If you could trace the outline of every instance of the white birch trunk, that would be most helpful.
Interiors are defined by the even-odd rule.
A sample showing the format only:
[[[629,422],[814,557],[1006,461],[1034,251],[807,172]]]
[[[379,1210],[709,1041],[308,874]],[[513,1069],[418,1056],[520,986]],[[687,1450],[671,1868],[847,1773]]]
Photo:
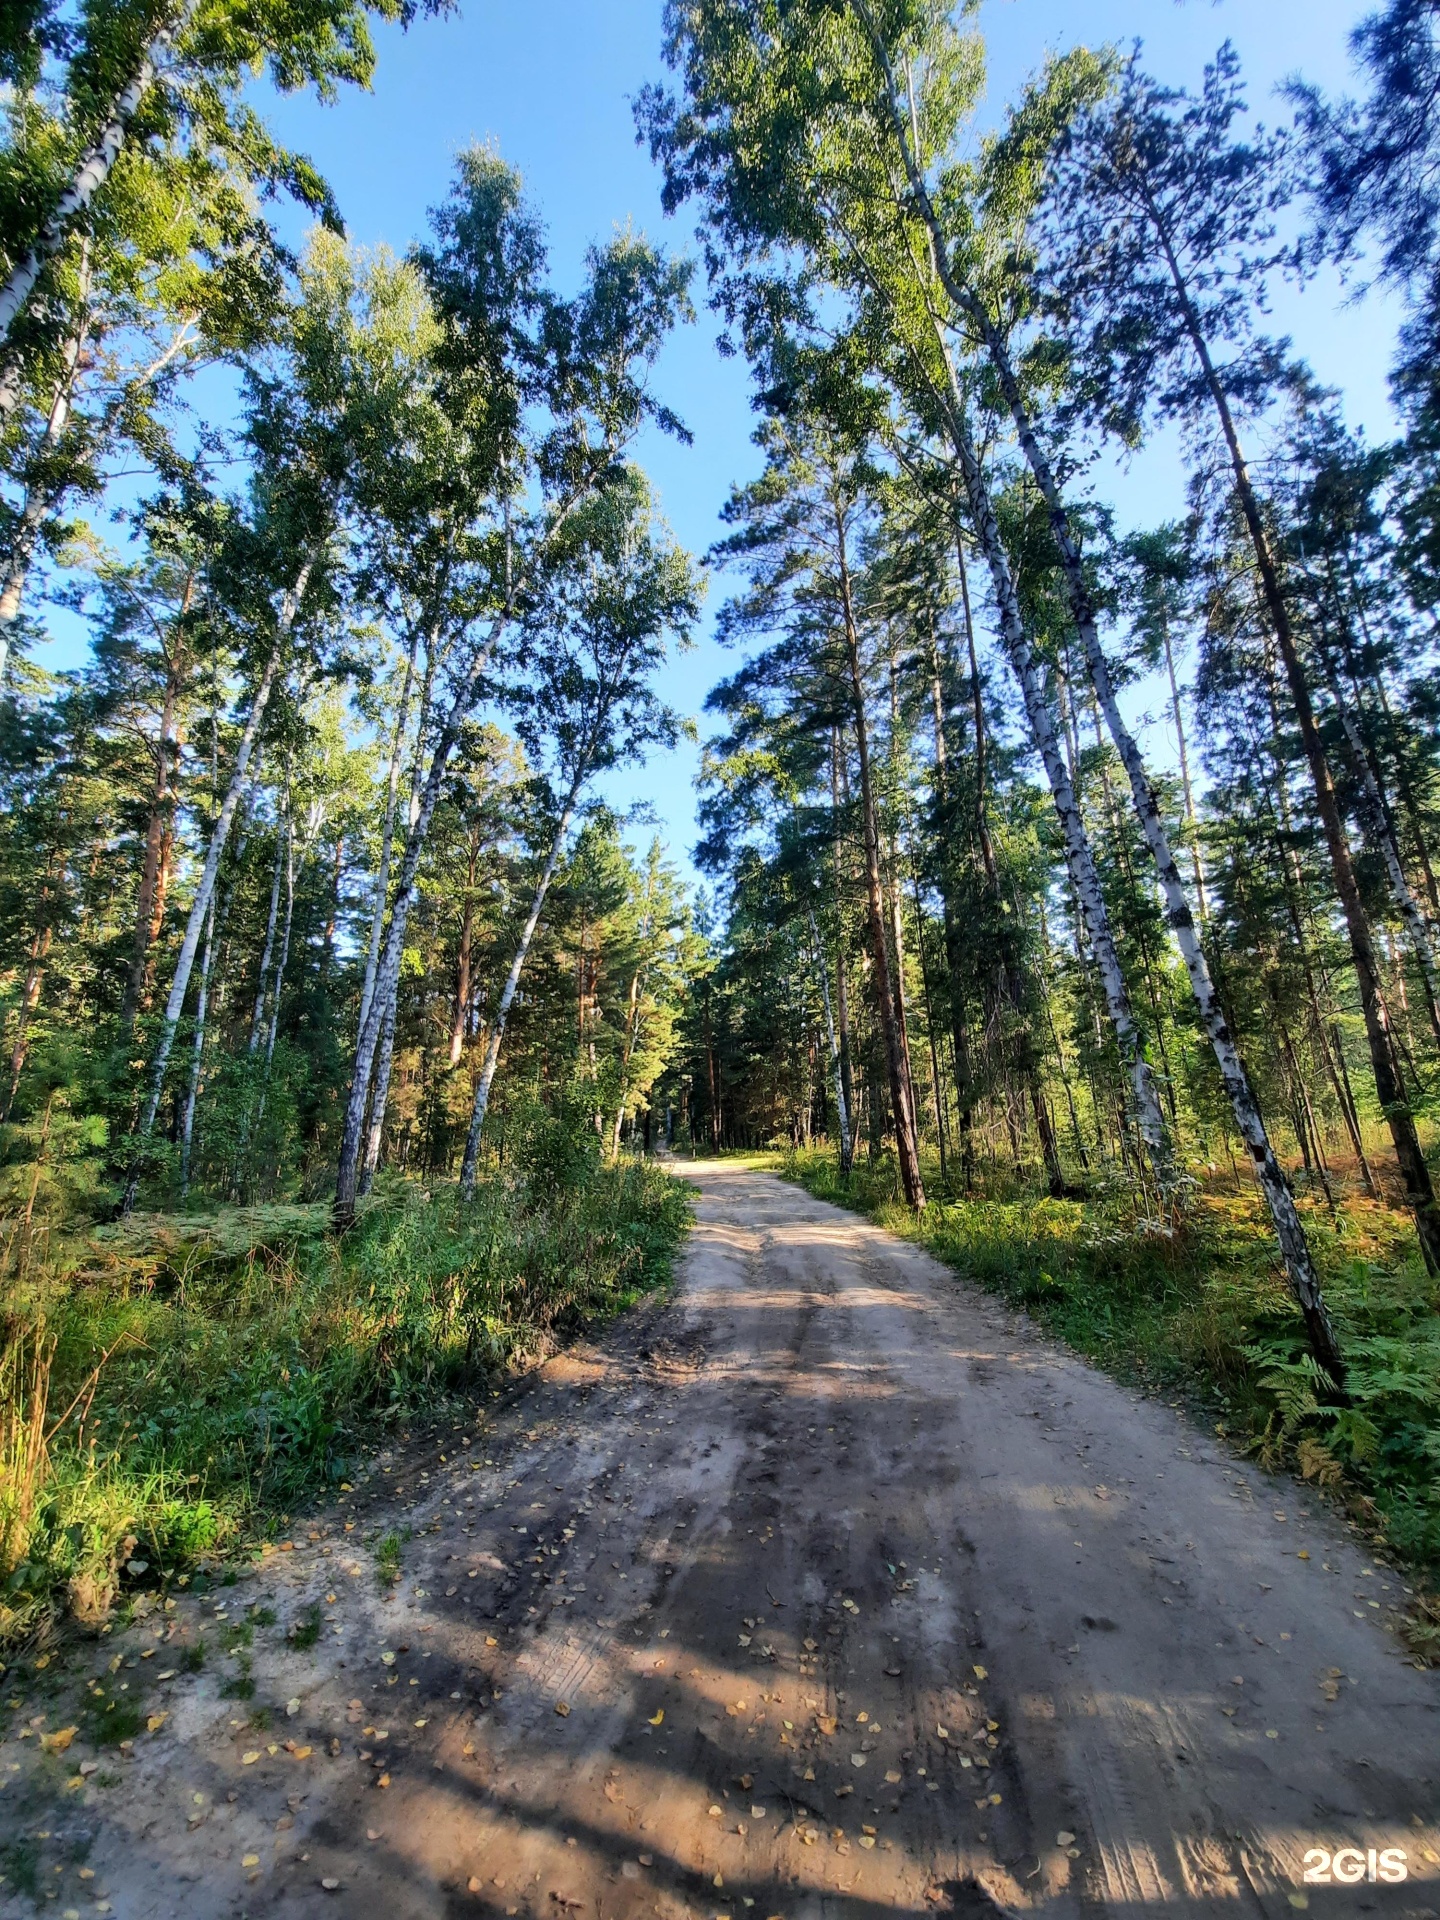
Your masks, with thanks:
[[[0,688],[3,688],[13,636],[19,619],[24,592],[43,520],[54,503],[54,494],[28,485],[13,534],[3,582],[0,586]],[[57,446],[70,419],[75,374],[88,325],[83,317],[66,342],[64,362],[39,447],[41,454]]]
[[[1339,1386],[1344,1383],[1344,1365],[1294,1199],[1277,1160],[1245,1068],[1220,1006],[1155,795],[1137,746],[1120,713],[1098,635],[1083,567],[1059,487],[1036,437],[1008,352],[983,302],[954,276],[942,229],[908,135],[888,55],[864,0],[849,0],[868,35],[884,79],[892,127],[903,161],[913,203],[926,226],[935,273],[955,309],[979,334],[1002,389],[1023,452],[1047,506],[1091,680],[1130,783],[1135,811],[1155,863],[1170,926],[1185,965],[1201,1021],[1214,1052],[1238,1128],[1247,1146],[1270,1211],[1287,1273],[1302,1313],[1314,1355]]]
[[[398,990],[392,990],[384,1010],[376,1062],[373,1074],[373,1089],[359,1176],[359,1192],[364,1195],[370,1191],[378,1165],[388,1101],[388,1092],[392,1071],[398,1000]]]
[[[373,1067],[389,1000],[397,990],[412,889],[433,813],[443,787],[448,761],[505,618],[499,617],[476,650],[469,668],[448,707],[409,831],[399,873],[396,898],[367,1015],[357,1037],[355,1065],[343,1123],[334,1212],[337,1226],[346,1227],[353,1218],[362,1158],[362,1138]]]
[[[251,709],[243,731],[226,795],[215,823],[183,940],[166,1008],[149,1089],[136,1138],[143,1143],[153,1131],[175,1035],[182,1013],[196,954],[228,836],[240,799],[260,727],[314,563],[309,557],[299,570],[294,586],[285,593],[277,621],[275,641],[252,700]],[[132,1210],[142,1172],[138,1157],[128,1179],[121,1210],[126,1215]]]
[[[365,973],[363,981],[357,1026],[363,1030],[367,1020],[377,972],[388,892],[390,863],[392,858],[399,778],[413,677],[418,631],[411,632],[387,776],[387,796],[382,835],[381,854],[376,879]],[[421,747],[417,741],[417,759]]]
[[[191,1066],[182,1123],[180,1170],[180,1200],[184,1202],[189,1190],[195,1116],[201,1080],[208,1008],[208,992],[213,950],[215,922],[215,897],[213,892],[207,913],[198,989],[195,1027],[192,1043]]]
[[[263,1027],[278,914],[283,864],[288,832],[288,821],[277,836],[265,935],[259,969],[259,975],[246,1052],[252,1057],[257,1052]]]
[[[1184,962],[1203,1030],[1210,1042],[1238,1129],[1250,1155],[1273,1222],[1287,1272],[1306,1324],[1315,1356],[1339,1385],[1343,1383],[1344,1364],[1291,1190],[1274,1153],[1253,1087],[1221,1007],[1152,783],[1136,741],[1120,711],[1108,665],[1102,650],[1081,561],[1057,482],[1034,433],[1008,354],[988,323],[987,345],[1006,397],[1025,456],[1048,508],[1091,681],[1129,782],[1134,810],[1149,848],[1165,902],[1166,919]]]
[[[287,850],[285,880],[286,890],[286,904],[279,952],[275,965],[273,991],[265,1048],[265,1073],[268,1080],[277,1038],[282,989],[287,968],[292,936],[296,878],[293,827],[287,834]]]
[[[97,137],[79,159],[71,179],[30,249],[15,263],[0,290],[0,343],[7,341],[15,321],[24,308],[46,263],[61,250],[79,218],[83,216],[108,178],[123,147],[131,121],[155,77],[159,63],[193,14],[198,0],[188,0],[173,11],[147,45],[133,75],[114,100]],[[0,384],[0,422],[9,415],[18,397],[20,381],[13,377]]]
[[[946,416],[959,462],[974,531],[989,567],[999,615],[1002,641],[1021,689],[1032,738],[1041,757],[1064,840],[1067,864],[1129,1084],[1131,1111],[1147,1156],[1162,1188],[1173,1181],[1172,1157],[1158,1093],[1132,1009],[1092,851],[1066,758],[1060,747],[1039,663],[1024,627],[1015,584],[988,487],[962,411],[962,397],[946,342],[940,340],[951,391]]]
[[[501,994],[476,1089],[461,1170],[460,1185],[461,1197],[470,1198],[474,1193],[480,1140],[509,1014],[551,882],[556,871],[582,782],[578,778],[572,785],[554,835],[512,963]]]

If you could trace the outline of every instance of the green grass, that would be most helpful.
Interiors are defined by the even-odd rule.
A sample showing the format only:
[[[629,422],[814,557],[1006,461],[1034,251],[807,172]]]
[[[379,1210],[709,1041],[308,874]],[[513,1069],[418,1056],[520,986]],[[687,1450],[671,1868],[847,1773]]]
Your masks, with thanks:
[[[1305,1351],[1303,1331],[1280,1270],[1268,1224],[1253,1188],[1202,1190],[1174,1230],[1156,1231],[1121,1194],[1082,1201],[951,1196],[926,1171],[931,1204],[917,1217],[898,1200],[893,1166],[858,1164],[843,1184],[832,1152],[813,1149],[787,1156],[782,1172],[819,1196],[863,1213],[1034,1317],[1047,1330],[1122,1378],[1198,1402],[1228,1435],[1270,1467],[1288,1467],[1347,1496],[1352,1509],[1393,1552],[1432,1580],[1440,1573],[1440,1291],[1425,1273],[1405,1217],[1373,1203],[1353,1200],[1333,1219],[1319,1203],[1306,1204],[1306,1226],[1349,1365],[1349,1406],[1333,1405]]]
[[[40,1898],[40,1850],[35,1841],[29,1838],[18,1838],[0,1846],[0,1871],[8,1888],[37,1902]]]
[[[297,1650],[306,1651],[314,1648],[320,1637],[322,1626],[322,1615],[319,1603],[312,1603],[293,1623],[288,1636],[291,1645]]]
[[[23,1444],[24,1417],[39,1395],[49,1423],[74,1401],[76,1409],[52,1439],[29,1498],[0,1459],[0,1648],[37,1633],[64,1612],[91,1623],[107,1617],[129,1590],[189,1576],[239,1545],[277,1530],[292,1511],[335,1489],[370,1448],[408,1420],[433,1413],[590,1321],[616,1312],[665,1280],[691,1217],[684,1186],[650,1163],[587,1167],[569,1181],[529,1170],[483,1180],[473,1204],[401,1186],[337,1241],[322,1207],[252,1208],[198,1218],[155,1216],[77,1237],[0,1304],[0,1400],[11,1410],[10,1443]]]
[[[376,1548],[376,1568],[377,1578],[382,1586],[392,1586],[398,1582],[401,1570],[401,1540],[398,1534],[392,1531],[383,1537]]]

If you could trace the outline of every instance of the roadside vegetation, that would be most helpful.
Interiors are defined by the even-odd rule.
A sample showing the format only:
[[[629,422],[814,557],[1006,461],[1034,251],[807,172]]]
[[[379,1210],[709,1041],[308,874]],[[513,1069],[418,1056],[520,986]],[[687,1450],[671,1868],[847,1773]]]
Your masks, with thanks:
[[[540,1122],[528,1168],[486,1170],[471,1201],[397,1181],[377,1195],[349,1236],[335,1237],[323,1202],[182,1215],[133,1214],[125,1223],[56,1242],[12,1287],[7,1300],[0,1455],[0,1647],[40,1635],[63,1617],[98,1625],[127,1594],[178,1579],[285,1526],[294,1510],[336,1491],[366,1452],[404,1426],[437,1418],[462,1393],[472,1400],[570,1332],[621,1309],[663,1281],[690,1219],[685,1189],[648,1162],[605,1164]]]
[[[1133,50],[1067,43],[995,111],[978,13],[929,0],[681,0],[665,8],[663,77],[635,97],[665,210],[694,220],[693,256],[620,223],[577,258],[551,262],[542,211],[492,145],[459,150],[419,233],[358,248],[317,166],[268,138],[260,76],[320,95],[371,81],[379,22],[439,34],[440,0],[25,2],[0,34],[0,1634],[39,1632],[61,1610],[99,1620],[131,1581],[169,1577],[334,1484],[366,1436],[655,1282],[683,1228],[683,1202],[642,1163],[654,1148],[796,1148],[795,1173],[916,1237],[1108,1363],[1204,1393],[1242,1444],[1351,1495],[1398,1554],[1440,1561],[1440,1196],[1440,84],[1440,8],[1391,0],[1355,27],[1356,102],[1291,82],[1262,125],[1232,46],[1174,86]],[[704,560],[677,542],[643,461],[690,432],[659,388],[704,289],[753,385],[755,457],[715,503],[721,537]],[[1280,295],[1332,302],[1336,275],[1388,285],[1403,309],[1383,440],[1271,325]],[[710,568],[732,669],[708,695],[695,882],[622,799],[626,772],[693,734],[669,667],[699,628]],[[1124,524],[1100,490],[1115,457],[1144,461],[1155,522]],[[289,195],[318,218],[299,246],[274,208]]]
[[[894,1163],[859,1161],[844,1179],[833,1154],[815,1147],[786,1154],[780,1170],[815,1195],[862,1213],[1031,1316],[1039,1325],[1114,1374],[1155,1392],[1177,1395],[1215,1420],[1216,1430],[1268,1468],[1287,1469],[1340,1496],[1368,1534],[1433,1588],[1440,1584],[1440,1318],[1432,1282],[1408,1243],[1403,1212],[1360,1201],[1331,1213],[1312,1203],[1305,1222],[1349,1361],[1348,1403],[1337,1405],[1311,1361],[1266,1229],[1263,1204],[1255,1190],[1222,1176],[1205,1186],[1172,1224],[1138,1221],[1128,1193],[1055,1200],[1023,1192],[967,1198],[941,1188],[921,1215],[905,1207]],[[1440,1658],[1440,1608],[1423,1601],[1410,1631],[1416,1650]]]

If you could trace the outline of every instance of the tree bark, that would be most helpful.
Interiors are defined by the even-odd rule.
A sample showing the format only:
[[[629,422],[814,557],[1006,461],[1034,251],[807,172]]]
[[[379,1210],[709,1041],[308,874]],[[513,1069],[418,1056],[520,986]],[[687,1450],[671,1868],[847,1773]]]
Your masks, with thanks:
[[[143,999],[148,998],[152,967],[151,958],[163,921],[174,838],[173,825],[176,800],[172,774],[178,772],[180,739],[175,719],[186,663],[178,639],[173,654],[166,649],[166,678],[156,755],[156,771],[138,894],[130,965],[121,1015],[123,1029],[128,1033]],[[180,618],[189,610],[194,582],[187,582]]]
[[[398,878],[395,901],[371,1000],[357,1038],[356,1057],[343,1124],[333,1213],[337,1228],[346,1228],[353,1220],[359,1184],[363,1128],[373,1066],[388,1003],[397,989],[412,890],[433,813],[442,791],[448,762],[506,616],[502,613],[476,648],[469,666],[446,711],[410,827]]]
[[[1345,697],[1331,662],[1324,662],[1327,682],[1350,753],[1359,789],[1359,810],[1366,837],[1381,854],[1394,903],[1403,921],[1421,973],[1432,1034],[1440,1046],[1440,978],[1430,928],[1406,876],[1392,825],[1385,795],[1376,778],[1368,748],[1351,705]]]
[[[843,913],[845,866],[839,823],[841,811],[842,785],[848,806],[848,771],[843,767],[840,755],[840,735],[838,727],[831,726],[831,770],[832,842],[836,923],[836,1014],[841,1086],[851,1127],[851,1166],[853,1159],[856,1108],[849,1012],[848,970],[846,966]]]
[[[464,1048],[472,990],[472,963],[474,912],[474,891],[477,877],[480,846],[479,830],[473,828],[468,853],[466,888],[457,958],[455,1000],[449,1048],[449,1065],[452,1070],[459,1064]]]
[[[363,1195],[370,1191],[378,1166],[388,1103],[388,1092],[392,1071],[399,993],[392,988],[384,1004],[378,1050],[372,1078],[372,1094],[358,1178],[358,1191]]]
[[[1162,609],[1161,620],[1162,639],[1171,696],[1172,712],[1176,731],[1185,815],[1185,823],[1189,840],[1199,921],[1203,929],[1208,914],[1201,849],[1190,771],[1183,713],[1168,619]]]
[[[307,558],[283,598],[273,645],[254,695],[233,766],[229,785],[214,826],[178,958],[141,1120],[135,1138],[142,1145],[153,1132],[175,1035],[182,1013],[196,954],[229,832],[239,804],[264,713],[314,564],[313,558]],[[133,1210],[143,1169],[139,1154],[135,1154],[119,1210],[126,1216]]]
[[[1090,677],[1129,780],[1137,816],[1149,846],[1166,901],[1168,921],[1184,961],[1203,1028],[1211,1043],[1239,1130],[1251,1154],[1316,1360],[1340,1387],[1344,1381],[1344,1364],[1291,1191],[1273,1152],[1249,1078],[1220,1007],[1153,788],[1135,742],[1120,713],[1099,639],[1082,563],[1058,485],[1037,440],[1006,346],[978,298],[957,283],[948,264],[942,231],[900,124],[897,128],[915,196],[928,229],[936,272],[957,310],[980,329],[985,348],[1000,383],[1023,452],[1046,503]]]
[[[95,139],[80,157],[70,181],[28,251],[14,265],[0,290],[0,345],[5,344],[47,262],[59,252],[107,180],[124,145],[129,125],[154,79],[161,60],[193,14],[198,0],[188,0],[172,9],[142,51],[134,72],[115,96]],[[9,416],[19,396],[18,370],[12,360],[0,385],[0,422]]]
[[[837,504],[835,514],[841,605],[853,704],[853,717],[860,774],[867,901],[878,1019],[886,1061],[902,1186],[907,1204],[918,1210],[925,1206],[925,1196],[919,1160],[913,1097],[897,1027],[897,1005],[888,952],[877,821],[870,764],[864,689],[850,583],[843,512]]]
[[[387,774],[386,802],[382,832],[381,851],[372,906],[370,930],[357,1026],[363,1031],[373,995],[383,932],[393,845],[399,778],[419,634],[418,625],[411,628]],[[417,762],[422,745],[417,741]]]
[[[846,1095],[840,1045],[836,1030],[829,984],[828,971],[816,916],[812,910],[809,915],[812,951],[818,981],[821,991],[832,1070],[833,1091],[836,1105],[840,1155],[840,1170],[842,1178],[848,1178],[853,1160],[853,1143],[851,1134],[849,1106]]]
[[[464,1198],[474,1197],[480,1140],[509,1014],[560,856],[584,776],[574,780],[560,816],[496,1010],[475,1095],[460,1176],[460,1191]]]
[[[296,871],[293,822],[286,833],[285,890],[285,909],[278,955],[275,962],[273,985],[264,1056],[266,1081],[269,1075],[277,1040],[282,991],[287,970],[293,929]]]
[[[213,893],[207,914],[199,980],[190,1072],[182,1119],[180,1169],[180,1197],[182,1204],[188,1195],[191,1173],[194,1124],[201,1080],[208,1008],[208,990],[212,958],[215,921],[215,897]]]
[[[256,992],[250,1023],[247,1051],[252,1058],[257,1052],[264,1027],[265,1013],[270,984],[269,976],[278,918],[280,894],[289,824],[287,819],[277,830],[265,934],[259,965]]]
[[[55,503],[56,491],[31,483],[26,485],[20,510],[12,533],[3,584],[0,588],[0,689],[4,683],[12,640],[19,621],[24,592],[44,519]],[[88,313],[82,305],[81,317],[66,341],[61,370],[38,450],[41,456],[54,452],[69,422],[77,368],[88,329]],[[82,268],[82,282],[88,293],[88,264]],[[0,406],[0,423],[11,409]]]
[[[1014,580],[989,491],[961,411],[956,382],[946,417],[962,472],[973,529],[988,564],[1000,616],[1001,638],[1021,689],[1031,735],[1044,765],[1066,850],[1067,864],[1130,1088],[1133,1117],[1151,1167],[1163,1188],[1172,1182],[1171,1157],[1159,1098],[1136,1024],[1080,806],[1057,737],[1036,654],[1025,631]]]
[[[1440,1273],[1440,1213],[1412,1111],[1399,1076],[1378,963],[1342,817],[1279,572],[1224,385],[1217,372],[1186,281],[1163,220],[1147,194],[1147,209],[1165,257],[1185,327],[1223,433],[1239,501],[1259,571],[1264,601],[1286,675],[1349,940],[1365,1023],[1377,1096],[1389,1128],[1427,1271]]]

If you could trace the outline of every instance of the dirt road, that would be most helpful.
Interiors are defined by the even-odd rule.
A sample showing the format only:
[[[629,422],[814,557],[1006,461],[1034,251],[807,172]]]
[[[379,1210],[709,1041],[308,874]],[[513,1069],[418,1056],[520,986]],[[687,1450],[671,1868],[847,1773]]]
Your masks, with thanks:
[[[1415,1670],[1393,1630],[1401,1584],[1295,1487],[1238,1462],[1176,1411],[1121,1389],[911,1248],[767,1175],[721,1165],[698,1171],[698,1221],[676,1292],[551,1365],[494,1423],[472,1423],[424,1456],[402,1455],[239,1587],[146,1619],[102,1649],[166,1720],[110,1772],[76,1773],[31,1861],[46,1911],[118,1916],[519,1916],[526,1920],[772,1920],[873,1913],[1440,1913],[1440,1675]],[[280,1617],[253,1632],[253,1701],[220,1698],[221,1662],[187,1679],[178,1647],[265,1601]],[[41,1761],[69,1771],[87,1751],[80,1735],[59,1760],[10,1739],[0,1819],[38,1805]],[[384,1598],[357,1539],[390,1519],[413,1528],[395,1595]],[[306,1650],[281,1637],[313,1601],[321,1638]]]

